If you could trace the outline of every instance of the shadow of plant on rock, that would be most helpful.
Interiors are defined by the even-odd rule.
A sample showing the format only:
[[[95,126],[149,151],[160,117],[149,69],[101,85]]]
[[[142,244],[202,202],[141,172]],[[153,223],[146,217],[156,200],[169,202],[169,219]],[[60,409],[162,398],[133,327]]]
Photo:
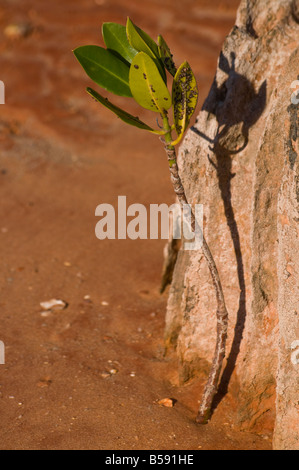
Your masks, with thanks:
[[[235,175],[232,171],[232,156],[242,152],[248,145],[250,128],[259,120],[266,106],[267,84],[264,80],[257,93],[247,78],[236,71],[235,65],[236,59],[235,52],[230,55],[231,62],[221,53],[219,61],[219,68],[229,76],[219,88],[215,79],[208,97],[205,102],[202,109],[215,116],[217,121],[217,130],[214,140],[207,136],[195,127],[192,127],[192,131],[210,143],[209,149],[214,153],[212,157],[207,157],[217,172],[218,183],[222,198],[227,222],[232,240],[236,259],[238,280],[240,290],[239,303],[233,341],[226,365],[221,378],[218,392],[214,398],[213,407],[213,412],[227,393],[230,380],[236,365],[245,326],[246,316],[246,290],[244,266],[239,231],[232,202],[231,181]]]

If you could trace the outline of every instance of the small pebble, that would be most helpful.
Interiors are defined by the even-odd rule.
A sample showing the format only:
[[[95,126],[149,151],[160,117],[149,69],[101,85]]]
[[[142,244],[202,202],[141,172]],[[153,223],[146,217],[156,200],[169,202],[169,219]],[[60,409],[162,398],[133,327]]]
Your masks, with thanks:
[[[51,311],[43,311],[42,313],[41,311],[41,316],[44,317],[49,317],[51,315]]]
[[[37,384],[38,387],[41,388],[45,388],[50,386],[52,382],[51,378],[48,376],[40,380]]]
[[[165,398],[160,400],[159,399],[158,404],[165,407],[172,408],[174,405],[174,400],[170,398]]]
[[[14,39],[12,40],[28,37],[33,31],[33,26],[28,23],[21,23],[17,24],[10,24],[5,27],[3,32],[5,36],[9,39]]]
[[[65,301],[57,299],[51,299],[51,300],[43,302],[40,303],[40,305],[43,309],[44,311],[53,310],[62,310],[66,308],[67,308],[68,304]]]
[[[110,375],[109,373],[102,373],[101,376],[104,380],[105,379],[111,376]]]
[[[84,297],[84,301],[89,304],[93,303],[92,302],[91,297],[90,295],[85,295]]]

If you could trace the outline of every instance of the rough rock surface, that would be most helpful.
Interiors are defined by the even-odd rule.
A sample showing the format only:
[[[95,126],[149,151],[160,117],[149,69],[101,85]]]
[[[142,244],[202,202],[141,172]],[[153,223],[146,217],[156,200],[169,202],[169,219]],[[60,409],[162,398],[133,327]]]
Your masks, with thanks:
[[[179,153],[179,166],[189,202],[204,204],[205,233],[219,269],[230,315],[229,343],[219,392],[215,399],[215,409],[228,390],[238,396],[240,422],[243,428],[265,433],[274,431],[274,448],[279,449],[299,449],[299,410],[298,406],[299,374],[298,352],[299,338],[299,203],[298,104],[292,86],[299,77],[299,2],[287,0],[242,0],[235,26],[223,45],[214,82],[195,125],[188,133]],[[174,347],[178,356],[181,382],[187,381],[200,371],[208,372],[215,345],[215,298],[207,266],[200,252],[180,251],[175,269],[169,297],[165,334],[168,350]]]

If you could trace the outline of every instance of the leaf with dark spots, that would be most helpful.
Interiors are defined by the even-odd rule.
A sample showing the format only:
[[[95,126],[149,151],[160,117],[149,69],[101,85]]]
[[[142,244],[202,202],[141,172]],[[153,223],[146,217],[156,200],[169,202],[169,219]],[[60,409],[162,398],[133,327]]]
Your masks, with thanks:
[[[175,145],[179,143],[182,138],[185,131],[196,108],[198,97],[198,91],[195,77],[190,66],[186,61],[179,68],[174,78],[172,93],[172,101],[174,113],[174,121],[175,127],[178,137],[171,145]]]
[[[169,73],[173,76],[175,76],[177,70],[175,64],[173,60],[173,56],[171,53],[170,49],[161,34],[158,36],[158,40],[159,54],[161,59]]]
[[[132,94],[137,103],[146,109],[151,110],[155,112],[162,113],[171,107],[171,98],[166,85],[160,74],[158,69],[153,59],[143,52],[140,52],[134,59],[130,68],[129,81]],[[138,64],[138,69],[134,66]]]

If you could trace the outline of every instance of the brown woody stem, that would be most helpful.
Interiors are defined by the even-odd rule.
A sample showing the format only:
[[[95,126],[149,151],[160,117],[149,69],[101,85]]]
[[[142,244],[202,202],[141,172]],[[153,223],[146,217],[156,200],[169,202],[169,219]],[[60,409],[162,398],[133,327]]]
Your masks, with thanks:
[[[228,312],[226,306],[222,287],[219,274],[213,257],[208,245],[202,233],[202,251],[207,262],[212,279],[216,295],[217,303],[217,335],[216,344],[213,361],[207,383],[204,390],[197,417],[196,422],[200,424],[206,424],[210,418],[213,399],[217,391],[219,379],[225,354],[226,343],[227,339],[228,321]],[[183,185],[179,175],[175,147],[171,144],[172,140],[171,131],[166,111],[162,116],[165,133],[164,140],[165,149],[168,159],[171,176],[171,180],[173,185],[174,191],[182,207],[188,203]],[[198,225],[192,209],[191,210],[191,226],[193,231],[202,229]]]

